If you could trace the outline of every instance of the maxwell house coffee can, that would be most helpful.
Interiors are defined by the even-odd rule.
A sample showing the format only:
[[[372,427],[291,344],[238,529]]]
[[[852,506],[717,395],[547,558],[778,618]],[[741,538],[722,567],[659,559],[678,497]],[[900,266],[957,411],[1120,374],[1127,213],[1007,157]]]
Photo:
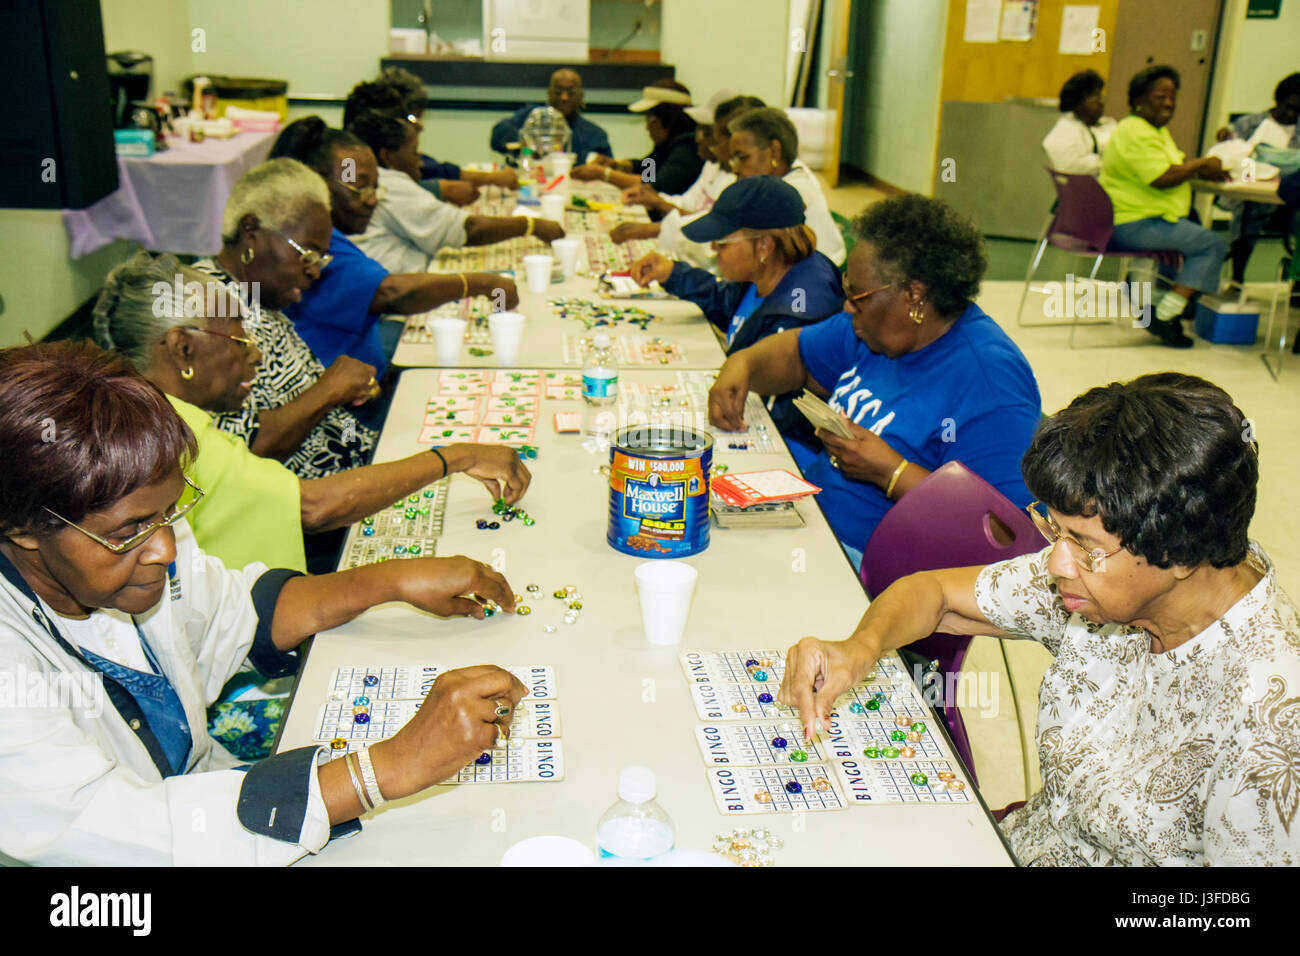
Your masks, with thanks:
[[[676,425],[646,424],[623,428],[615,433],[611,448],[609,524],[607,538],[610,545],[623,553],[650,558],[683,558],[703,552],[709,544],[709,486],[713,439],[710,433]]]

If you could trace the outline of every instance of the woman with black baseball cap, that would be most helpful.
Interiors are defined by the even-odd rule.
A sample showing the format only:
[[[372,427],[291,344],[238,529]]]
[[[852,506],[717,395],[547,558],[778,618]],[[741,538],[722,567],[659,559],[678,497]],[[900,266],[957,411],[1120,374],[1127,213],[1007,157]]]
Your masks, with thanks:
[[[728,354],[746,348],[767,336],[815,323],[841,311],[844,302],[839,269],[816,249],[816,237],[805,223],[804,204],[796,188],[773,176],[758,176],[740,180],[723,190],[710,212],[682,226],[682,234],[693,242],[713,244],[721,280],[708,271],[670,260],[660,253],[650,253],[632,265],[631,275],[643,287],[656,280],[671,294],[695,303],[726,336]],[[797,391],[779,396],[770,411],[783,436],[814,448],[819,445],[806,420],[790,403]]]

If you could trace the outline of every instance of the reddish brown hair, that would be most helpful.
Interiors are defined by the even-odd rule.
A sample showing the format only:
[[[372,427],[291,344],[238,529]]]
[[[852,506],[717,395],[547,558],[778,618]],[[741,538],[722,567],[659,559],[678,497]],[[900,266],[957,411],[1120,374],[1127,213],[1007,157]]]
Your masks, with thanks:
[[[54,342],[0,350],[0,444],[8,458],[0,472],[0,533],[48,533],[63,526],[43,509],[48,508],[76,523],[92,512],[103,510],[138,489],[165,479],[173,470],[191,460],[197,452],[194,436],[160,391],[136,372],[129,362],[88,342]]]

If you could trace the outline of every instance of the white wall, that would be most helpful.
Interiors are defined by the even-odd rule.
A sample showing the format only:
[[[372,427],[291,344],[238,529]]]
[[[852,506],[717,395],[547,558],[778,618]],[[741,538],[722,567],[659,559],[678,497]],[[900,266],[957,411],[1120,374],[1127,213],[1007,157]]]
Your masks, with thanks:
[[[1273,92],[1276,85],[1283,77],[1300,69],[1300,1],[1286,0],[1281,5],[1279,18],[1275,20],[1245,20],[1244,15],[1245,0],[1230,5],[1226,15],[1239,15],[1236,50],[1230,66],[1225,106],[1228,112],[1256,112],[1269,108],[1273,103]]]

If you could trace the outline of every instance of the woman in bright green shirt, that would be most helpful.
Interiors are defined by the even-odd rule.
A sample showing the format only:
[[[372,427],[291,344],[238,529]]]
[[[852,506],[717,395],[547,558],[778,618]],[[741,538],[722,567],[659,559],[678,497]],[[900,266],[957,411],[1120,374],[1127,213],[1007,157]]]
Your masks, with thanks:
[[[1115,227],[1108,247],[1112,250],[1173,250],[1182,254],[1182,265],[1176,274],[1162,266],[1162,273],[1171,280],[1171,288],[1161,299],[1148,329],[1170,347],[1189,348],[1193,340],[1182,331],[1181,323],[1199,292],[1217,292],[1222,264],[1228,252],[1226,239],[1188,219],[1191,203],[1190,180],[1197,177],[1220,182],[1229,176],[1215,157],[1186,160],[1166,127],[1173,116],[1180,79],[1173,67],[1160,65],[1143,69],[1130,80],[1128,93],[1131,115],[1121,120],[1103,152],[1099,181],[1112,201]]]
[[[181,264],[174,256],[141,254],[111,272],[95,308],[95,336],[101,346],[123,353],[169,400],[197,437],[199,450],[188,476],[208,494],[187,516],[200,547],[233,568],[259,560],[271,566],[306,570],[302,533],[343,528],[450,473],[463,471],[483,482],[491,495],[513,503],[524,495],[531,476],[511,447],[462,443],[445,446],[436,454],[424,452],[393,462],[361,467],[318,479],[300,479],[276,460],[256,457],[242,441],[214,428],[207,414],[239,409],[249,394],[261,355],[243,330],[239,299],[213,278]],[[184,287],[184,302],[171,301],[177,281]]]

